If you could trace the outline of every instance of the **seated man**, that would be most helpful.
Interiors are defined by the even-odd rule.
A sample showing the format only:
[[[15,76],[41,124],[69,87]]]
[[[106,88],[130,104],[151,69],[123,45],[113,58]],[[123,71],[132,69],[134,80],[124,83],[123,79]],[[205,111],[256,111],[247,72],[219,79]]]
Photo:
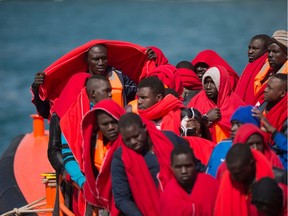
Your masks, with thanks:
[[[264,103],[261,104],[258,108],[263,114],[271,124],[274,127],[280,132],[287,136],[287,124],[285,124],[287,120],[287,74],[277,74],[275,75],[270,77],[267,83],[267,86],[264,91]],[[271,136],[272,135],[267,133],[266,135],[270,144],[273,144],[273,141]]]
[[[156,77],[152,76],[140,81],[137,92],[138,100],[137,104],[138,108],[138,112],[141,117],[144,117],[154,122],[156,126],[159,130],[170,130],[180,136],[181,120],[181,111],[184,107],[181,101],[174,96],[170,94],[164,97],[165,92],[165,88],[163,82]]]
[[[173,143],[181,145],[182,141],[175,134],[170,131],[164,134],[161,130],[157,130],[153,122],[141,118],[136,113],[127,113],[120,118],[119,123],[120,132],[124,144],[115,151],[111,166],[112,184],[112,190],[116,206],[120,211],[122,213],[127,216],[147,215],[152,216],[159,216],[159,190],[163,190],[163,189],[173,176],[170,166],[170,155],[174,145]]]
[[[113,215],[117,213],[118,211],[115,206],[114,201],[112,198],[111,180],[110,169],[113,155],[115,151],[120,145],[122,143],[118,137],[119,131],[118,122],[121,116],[125,113],[124,109],[111,99],[105,99],[95,104],[92,110],[85,115],[82,122],[83,144],[83,171],[86,177],[86,181],[83,188],[86,200],[93,206],[101,209],[103,208],[108,211]]]
[[[226,69],[221,66],[213,66],[206,71],[203,77],[202,83],[203,89],[194,97],[192,99],[186,107],[193,107],[200,111],[203,116],[206,116],[207,120],[207,123],[211,133],[212,139],[215,143],[217,143],[229,137],[230,131],[230,119],[234,111],[240,106],[245,106],[244,102],[233,92],[229,82],[229,76]]]
[[[199,215],[204,216],[209,216],[213,215],[213,212],[216,198],[218,191],[218,182],[210,176],[206,174],[202,173],[198,173],[195,168],[196,164],[196,159],[193,152],[191,148],[187,145],[176,146],[173,150],[171,154],[171,167],[173,171],[175,177],[167,185],[160,199],[160,215],[167,216]]]
[[[248,145],[238,144],[234,144],[230,149],[227,154],[226,158],[226,162],[228,170],[226,170],[221,180],[218,194],[216,200],[214,215],[217,216],[229,215],[238,216],[249,216],[258,215],[256,207],[251,203],[253,186],[254,186],[254,183],[265,177],[274,178],[271,165],[264,155],[258,151],[253,149],[251,150]]]
[[[219,165],[225,161],[225,159],[226,155],[231,146],[234,139],[236,133],[240,126],[245,123],[251,123],[257,126],[258,127],[260,127],[260,121],[258,117],[252,115],[252,110],[253,106],[241,106],[234,112],[230,120],[231,124],[230,134],[230,138],[222,140],[222,141],[217,144],[214,148],[209,160],[206,172],[214,177],[216,177],[217,172]]]

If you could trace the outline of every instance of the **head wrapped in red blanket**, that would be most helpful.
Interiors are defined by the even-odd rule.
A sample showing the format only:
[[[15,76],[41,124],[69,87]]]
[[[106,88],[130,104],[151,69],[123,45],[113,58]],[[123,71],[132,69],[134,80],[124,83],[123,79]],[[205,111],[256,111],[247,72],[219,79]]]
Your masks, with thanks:
[[[270,148],[265,140],[263,132],[258,127],[253,124],[249,123],[248,123],[241,125],[237,131],[237,132],[233,141],[233,144],[237,143],[241,143],[246,144],[251,136],[254,134],[256,134],[260,135],[263,141],[263,152],[262,152],[270,162],[271,163],[273,167],[277,167],[283,169],[283,166],[280,160],[276,154]]]
[[[153,46],[148,46],[148,48],[150,48],[155,52],[157,56],[156,60],[156,64],[157,66],[162,65],[168,64],[168,60],[162,51],[162,50],[157,47]]]
[[[190,69],[184,68],[180,68],[176,70],[180,76],[183,86],[184,87],[187,89],[192,90],[199,90],[203,88],[201,80],[200,80],[195,72]]]
[[[215,104],[212,100],[208,98],[204,89],[199,92],[196,96],[195,95],[186,107],[193,107],[199,110],[202,114],[206,114],[210,110],[216,107],[220,109],[221,115],[221,119],[213,124],[217,124],[224,133],[228,135],[230,134],[230,129],[231,125],[230,123],[230,119],[235,110],[240,106],[245,106],[244,102],[233,92],[229,80],[229,76],[226,69],[223,67],[218,65],[208,69],[204,75],[202,83],[204,87],[205,78],[210,76],[218,90],[217,104]],[[213,141],[217,142],[217,135],[214,126],[210,130]]]
[[[92,110],[87,113],[84,117],[82,123],[82,129],[84,141],[83,144],[83,162],[84,172],[86,177],[86,181],[84,185],[84,192],[86,200],[96,206],[99,206],[108,209],[111,213],[118,211],[114,205],[114,201],[112,197],[112,188],[111,183],[110,168],[113,154],[117,148],[122,144],[120,136],[114,141],[111,144],[108,152],[107,152],[101,168],[98,174],[98,176],[94,176],[93,170],[94,162],[91,156],[94,152],[95,143],[90,143],[93,135],[97,129],[96,111],[101,110],[106,112],[114,118],[114,119],[119,120],[121,116],[125,113],[125,110],[117,104],[117,103],[110,99],[105,99],[97,103],[96,103]]]
[[[236,71],[222,58],[219,54],[212,50],[205,50],[200,52],[199,52],[195,58],[191,61],[195,68],[197,67],[197,64],[201,63],[205,63],[210,67],[217,65],[220,65],[224,67],[227,71],[229,75],[229,81],[233,90],[236,86],[239,79],[239,77]]]
[[[168,64],[164,64],[166,65],[161,65],[153,69],[147,76],[155,76],[159,78],[167,88],[171,88],[175,90],[178,94],[180,96],[182,95],[183,91],[183,86],[181,78],[176,67],[172,65]]]

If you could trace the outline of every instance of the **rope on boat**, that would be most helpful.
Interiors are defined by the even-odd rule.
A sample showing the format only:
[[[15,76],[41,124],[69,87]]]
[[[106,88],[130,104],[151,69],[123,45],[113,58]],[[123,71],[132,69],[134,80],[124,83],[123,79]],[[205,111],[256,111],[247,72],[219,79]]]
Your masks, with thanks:
[[[46,197],[44,197],[42,198],[32,202],[31,203],[19,208],[15,208],[12,210],[5,213],[1,215],[0,216],[5,216],[14,215],[19,216],[26,213],[31,213],[48,212],[52,212],[53,210],[53,208],[39,209],[32,209],[38,207],[45,205],[46,205],[46,202],[40,202],[46,199]]]

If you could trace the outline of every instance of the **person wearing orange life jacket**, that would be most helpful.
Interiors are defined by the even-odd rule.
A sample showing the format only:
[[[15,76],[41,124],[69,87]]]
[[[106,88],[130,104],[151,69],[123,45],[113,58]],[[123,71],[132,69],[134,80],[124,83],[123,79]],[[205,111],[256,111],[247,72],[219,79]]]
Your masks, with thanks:
[[[254,89],[255,99],[254,104],[258,105],[263,102],[263,93],[266,86],[268,80],[271,76],[279,73],[288,74],[287,48],[288,32],[284,30],[277,30],[279,31],[275,31],[268,44],[268,59],[254,79]]]

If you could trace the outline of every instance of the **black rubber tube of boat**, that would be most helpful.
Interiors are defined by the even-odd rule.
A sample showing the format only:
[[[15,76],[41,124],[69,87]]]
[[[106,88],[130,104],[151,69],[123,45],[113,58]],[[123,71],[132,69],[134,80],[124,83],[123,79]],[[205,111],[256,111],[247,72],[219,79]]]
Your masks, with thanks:
[[[24,206],[28,204],[23,195],[17,184],[14,174],[14,157],[19,144],[23,138],[24,136],[25,135],[20,135],[18,136],[12,140],[9,146],[0,159],[0,214],[2,214],[14,209],[15,208],[19,208]],[[31,214],[25,214],[25,215],[34,216],[38,215],[33,213]]]

